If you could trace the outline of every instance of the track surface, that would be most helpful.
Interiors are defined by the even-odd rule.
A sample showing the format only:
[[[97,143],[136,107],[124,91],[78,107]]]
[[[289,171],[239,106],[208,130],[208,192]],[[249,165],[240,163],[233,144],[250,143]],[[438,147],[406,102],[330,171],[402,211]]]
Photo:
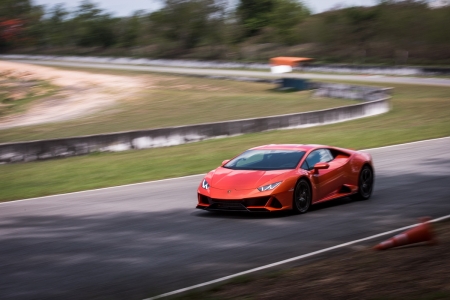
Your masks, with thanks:
[[[373,197],[368,201],[354,202],[346,198],[318,205],[305,215],[258,215],[213,213],[195,210],[196,189],[203,175],[134,185],[0,204],[0,299],[141,299],[328,247],[414,223],[421,216],[439,217],[450,213],[450,137],[441,139],[369,150],[373,156],[376,169],[376,184]]]
[[[56,61],[31,60],[9,60],[15,62],[35,64],[51,66],[61,66],[72,67],[93,68],[121,70],[153,72],[172,73],[198,75],[210,75],[233,76],[259,77],[280,78],[280,75],[275,75],[268,72],[256,71],[213,69],[165,67],[151,66],[142,66],[118,64],[87,63]],[[450,86],[450,79],[442,78],[429,78],[407,77],[384,76],[378,75],[371,76],[363,75],[339,75],[303,73],[305,74],[290,73],[288,77],[297,78],[302,78],[324,80],[359,81],[363,82],[408,84],[419,85],[442,86]]]

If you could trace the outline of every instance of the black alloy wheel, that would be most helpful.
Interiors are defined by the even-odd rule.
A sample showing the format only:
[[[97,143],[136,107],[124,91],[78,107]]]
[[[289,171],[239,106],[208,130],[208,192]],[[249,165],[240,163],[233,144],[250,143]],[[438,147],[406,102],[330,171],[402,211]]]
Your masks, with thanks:
[[[366,165],[361,169],[359,177],[358,190],[357,194],[355,194],[353,198],[357,199],[358,200],[366,200],[370,198],[373,190],[374,179],[374,175],[372,169],[368,166]]]
[[[302,179],[297,182],[294,193],[293,206],[293,211],[298,214],[305,213],[306,213],[311,205],[312,198],[311,189],[309,183],[304,179]]]

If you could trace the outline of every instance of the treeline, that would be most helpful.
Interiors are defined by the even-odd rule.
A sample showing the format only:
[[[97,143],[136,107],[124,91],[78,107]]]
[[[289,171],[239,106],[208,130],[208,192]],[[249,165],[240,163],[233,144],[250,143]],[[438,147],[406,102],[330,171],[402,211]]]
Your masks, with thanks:
[[[153,12],[137,11],[128,17],[115,17],[91,1],[81,1],[77,8],[71,11],[61,4],[51,7],[36,6],[31,0],[0,0],[0,52],[13,53],[84,55],[104,55],[167,58],[183,58],[262,61],[277,55],[309,56],[325,62],[408,64],[450,64],[450,31],[448,27],[450,16],[450,6],[430,10],[426,2],[409,0],[405,1],[391,0],[380,1],[378,5],[370,7],[352,7],[337,9],[313,15],[305,5],[296,0],[241,0],[231,7],[227,0],[165,0],[162,9]]]

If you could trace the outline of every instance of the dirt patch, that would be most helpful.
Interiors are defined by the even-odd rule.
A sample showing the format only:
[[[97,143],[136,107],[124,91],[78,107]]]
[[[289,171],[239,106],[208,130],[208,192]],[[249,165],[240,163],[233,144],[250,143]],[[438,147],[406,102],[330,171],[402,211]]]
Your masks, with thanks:
[[[68,71],[39,66],[11,62],[1,61],[0,66],[0,73],[11,78],[27,82],[42,80],[49,82],[59,88],[55,95],[41,100],[34,104],[25,112],[6,116],[0,119],[0,129],[54,122],[65,121],[94,113],[109,107],[119,100],[131,97],[138,91],[143,88],[152,88],[152,80],[148,77],[136,77],[101,74],[96,74],[78,71]]]
[[[376,251],[364,246],[362,250],[353,250],[350,254],[334,256],[328,259],[283,271],[269,273],[251,277],[237,278],[234,282],[222,285],[206,292],[181,295],[177,299],[192,299],[196,298],[207,299],[450,299],[450,222],[435,224],[435,230],[440,244],[432,246],[419,244],[381,251]]]

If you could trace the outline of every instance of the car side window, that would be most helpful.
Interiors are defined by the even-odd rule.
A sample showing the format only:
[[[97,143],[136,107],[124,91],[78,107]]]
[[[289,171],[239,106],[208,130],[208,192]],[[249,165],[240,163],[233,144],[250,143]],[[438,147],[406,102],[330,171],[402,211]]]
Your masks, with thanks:
[[[312,170],[315,164],[319,163],[320,162],[329,162],[333,160],[333,156],[329,150],[327,149],[317,149],[310,153],[302,165],[301,168],[307,170]]]

